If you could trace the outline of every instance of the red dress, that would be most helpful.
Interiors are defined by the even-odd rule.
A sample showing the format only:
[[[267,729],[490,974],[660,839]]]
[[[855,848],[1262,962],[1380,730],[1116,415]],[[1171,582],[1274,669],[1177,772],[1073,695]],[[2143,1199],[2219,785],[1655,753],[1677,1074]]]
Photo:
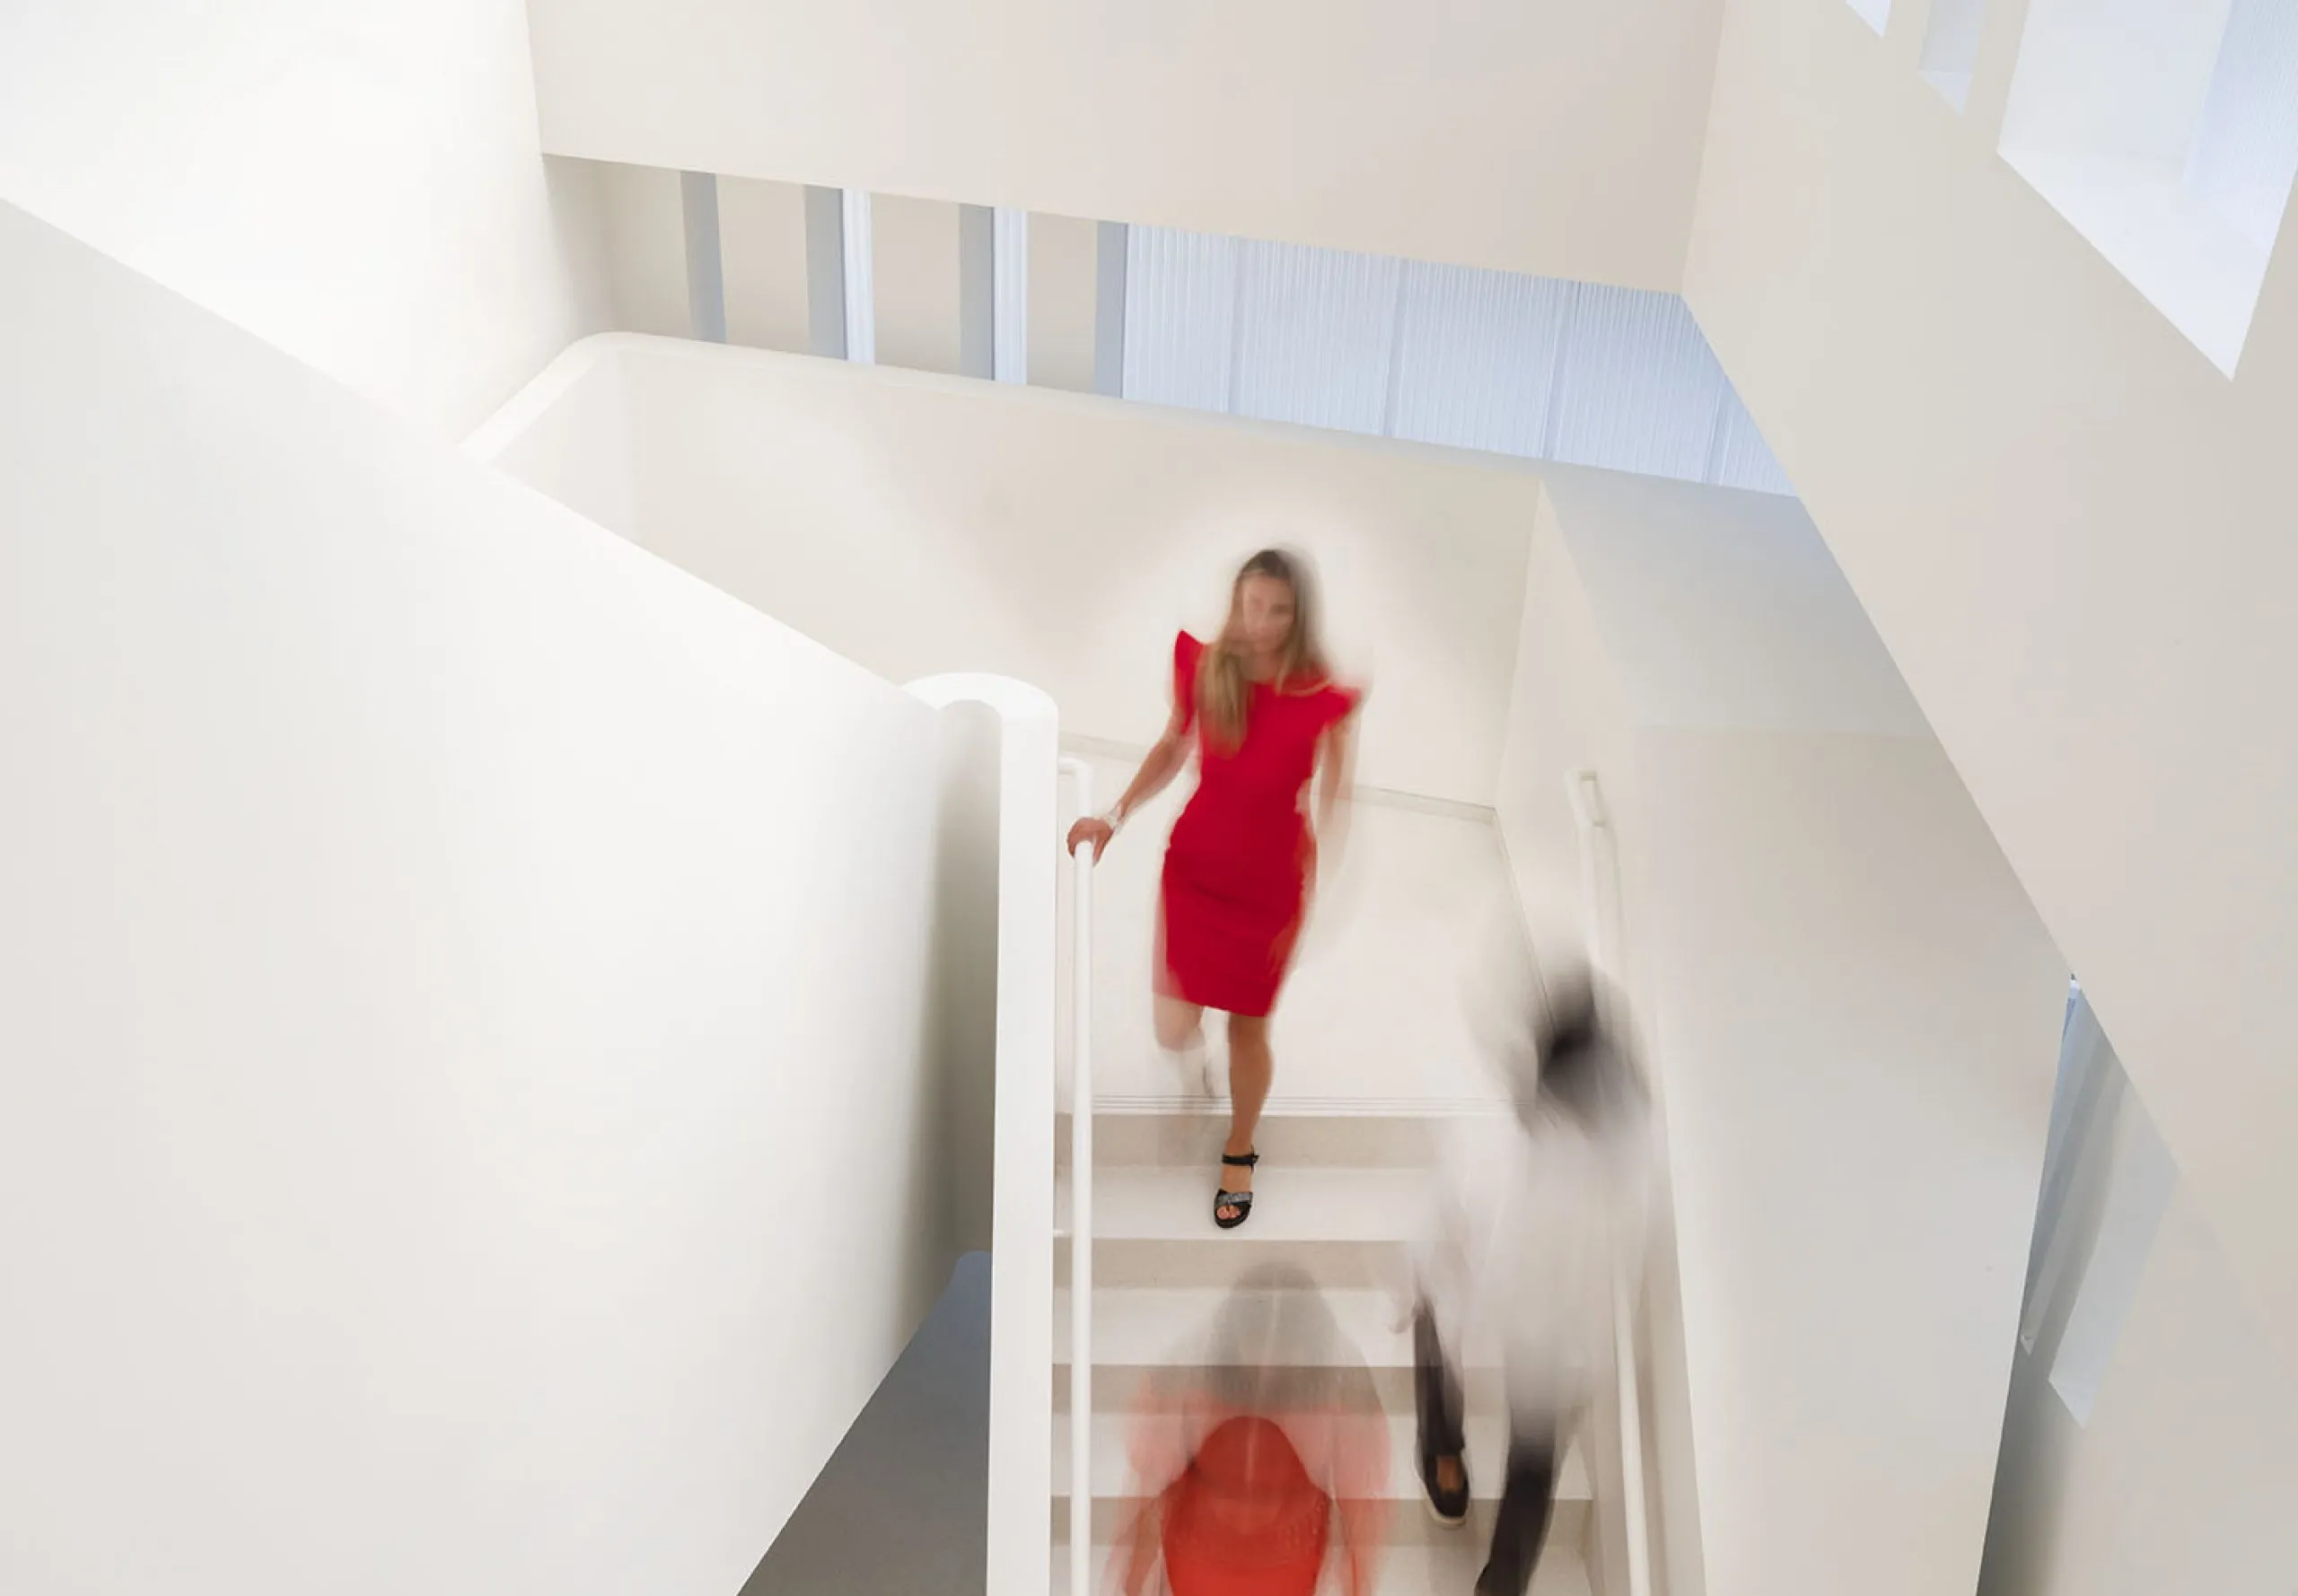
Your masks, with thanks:
[[[1302,925],[1315,846],[1304,803],[1323,735],[1354,711],[1361,695],[1327,682],[1284,691],[1266,682],[1251,685],[1244,736],[1234,750],[1219,749],[1199,726],[1199,781],[1171,834],[1162,873],[1160,991],[1195,1004],[1250,1018],[1269,1014],[1286,973]],[[1187,726],[1196,724],[1197,680],[1204,645],[1185,631],[1175,640],[1174,691]]]
[[[1162,1547],[1169,1587],[1174,1596],[1315,1596],[1327,1557],[1333,1504],[1308,1473],[1282,1427],[1266,1417],[1237,1416],[1215,1427],[1181,1477],[1164,1493]]]
[[[1153,1381],[1136,1414],[1129,1443],[1136,1495],[1160,1505],[1121,1531],[1118,1566],[1144,1571],[1162,1559],[1171,1596],[1315,1596],[1329,1564],[1345,1560],[1366,1578],[1357,1587],[1366,1589],[1386,1533],[1385,1486],[1390,1476],[1388,1425],[1371,1390],[1330,1393],[1342,1400],[1246,1412],[1205,1389],[1159,1390]],[[1154,1545],[1142,1544],[1153,1527]]]

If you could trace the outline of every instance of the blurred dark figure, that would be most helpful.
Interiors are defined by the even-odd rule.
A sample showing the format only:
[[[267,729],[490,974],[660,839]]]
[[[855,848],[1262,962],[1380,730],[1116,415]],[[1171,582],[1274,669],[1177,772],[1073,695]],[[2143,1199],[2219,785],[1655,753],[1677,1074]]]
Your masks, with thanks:
[[[1597,1383],[1614,1369],[1614,1276],[1640,1283],[1654,1162],[1647,1099],[1618,1039],[1603,1022],[1592,983],[1577,972],[1558,985],[1504,1057],[1514,1114],[1462,1128],[1439,1166],[1438,1196],[1414,1255],[1416,1381],[1419,1468],[1433,1513],[1449,1525],[1465,1521],[1470,1495],[1462,1432],[1462,1369],[1500,1366],[1510,1414],[1509,1453],[1488,1559],[1476,1586],[1478,1596],[1523,1596],[1537,1565],[1551,1513],[1557,1477],[1573,1428]]]
[[[1112,1571],[1125,1596],[1162,1590],[1175,1596],[1313,1596],[1330,1570],[1343,1596],[1371,1596],[1386,1521],[1387,1427],[1370,1374],[1309,1276],[1295,1268],[1268,1265],[1247,1274],[1224,1302],[1205,1346],[1191,1351],[1191,1364],[1148,1381],[1136,1418],[1131,1450],[1138,1509],[1120,1532]]]

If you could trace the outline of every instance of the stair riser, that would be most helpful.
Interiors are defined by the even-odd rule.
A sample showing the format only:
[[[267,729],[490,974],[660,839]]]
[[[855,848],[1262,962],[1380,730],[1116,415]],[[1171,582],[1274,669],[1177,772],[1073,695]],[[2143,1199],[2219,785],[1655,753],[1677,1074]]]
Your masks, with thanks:
[[[1227,1289],[1254,1267],[1275,1262],[1298,1268],[1327,1290],[1387,1289],[1401,1276],[1406,1261],[1402,1243],[1371,1241],[1252,1241],[1244,1232],[1224,1236],[1212,1229],[1207,1193],[1207,1236],[1200,1240],[1097,1240],[1093,1250],[1093,1278],[1102,1287]],[[1056,1242],[1056,1285],[1066,1288],[1070,1283],[1070,1247],[1064,1239]]]
[[[1495,1503],[1472,1503],[1467,1523],[1456,1528],[1437,1524],[1419,1502],[1391,1503],[1384,1541],[1387,1546],[1448,1546],[1462,1540],[1478,1548],[1488,1544]],[[1559,1500],[1555,1504],[1547,1544],[1552,1548],[1569,1549],[1583,1546],[1592,1504],[1583,1500]],[[1094,1500],[1091,1529],[1096,1543],[1114,1542],[1121,1525],[1130,1522],[1139,1511],[1137,1503],[1106,1497]],[[1066,1555],[1070,1513],[1067,1499],[1057,1499],[1052,1504],[1057,1566]]]
[[[1274,1108],[1265,1113],[1255,1135],[1256,1149],[1271,1163],[1299,1167],[1417,1168],[1431,1162],[1437,1123],[1425,1115],[1289,1114]],[[1095,1169],[1137,1166],[1213,1168],[1229,1130],[1226,1105],[1215,1111],[1187,1109],[1166,1112],[1101,1112],[1094,1124]],[[1058,1156],[1066,1169],[1070,1144],[1067,1116],[1061,1116],[1057,1130]]]
[[[1105,1414],[1128,1410],[1145,1381],[1157,1372],[1147,1367],[1096,1365],[1093,1385],[1093,1411]],[[1385,1367],[1370,1371],[1380,1405],[1388,1413],[1401,1416],[1415,1412],[1414,1373],[1409,1367]],[[1471,1416],[1504,1413],[1504,1393],[1499,1371],[1472,1371],[1466,1381],[1464,1411]],[[1070,1371],[1066,1364],[1054,1370],[1054,1399],[1056,1416],[1066,1416],[1069,1410]]]

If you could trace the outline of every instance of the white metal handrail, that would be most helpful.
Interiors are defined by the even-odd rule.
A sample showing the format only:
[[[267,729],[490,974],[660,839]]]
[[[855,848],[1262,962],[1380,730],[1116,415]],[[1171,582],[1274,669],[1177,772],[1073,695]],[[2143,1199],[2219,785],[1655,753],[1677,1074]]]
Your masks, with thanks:
[[[1092,1257],[1093,1085],[1092,1063],[1092,887],[1094,859],[1089,847],[1073,860],[1073,952],[1072,960],[1070,1371],[1071,1483],[1069,1517],[1070,1592],[1075,1596],[1088,1596],[1091,1591],[1092,1361]],[[1063,759],[1061,768],[1074,779],[1079,815],[1092,813],[1092,773],[1083,759]]]
[[[1616,1270],[1613,1284],[1616,1372],[1621,1434],[1620,1453],[1629,1596],[1651,1596],[1650,1546],[1637,1362],[1633,1315],[1636,1295],[1624,1271]],[[1589,962],[1606,987],[1614,986],[1618,973],[1599,857],[1600,836],[1609,837],[1610,826],[1595,772],[1581,768],[1567,776],[1568,793],[1577,830]]]

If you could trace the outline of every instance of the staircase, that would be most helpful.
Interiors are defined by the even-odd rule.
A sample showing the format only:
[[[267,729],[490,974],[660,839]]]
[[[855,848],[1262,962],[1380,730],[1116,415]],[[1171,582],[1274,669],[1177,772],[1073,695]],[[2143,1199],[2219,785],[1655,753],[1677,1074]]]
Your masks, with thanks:
[[[1109,1592],[1109,1546],[1133,1504],[1126,1447],[1127,1414],[1145,1376],[1189,1354],[1238,1276],[1259,1262],[1288,1262],[1320,1283],[1340,1327],[1370,1370],[1390,1428],[1390,1548],[1381,1561],[1380,1592],[1468,1592],[1479,1566],[1502,1476],[1507,1426],[1495,1370],[1471,1371],[1466,1388],[1470,1473],[1476,1501],[1467,1527],[1447,1530],[1425,1513],[1417,1474],[1410,1329],[1399,1328],[1391,1287],[1423,1206],[1431,1151],[1447,1117],[1504,1111],[1499,1083],[1486,1075],[1460,998],[1468,975],[1515,911],[1490,817],[1398,800],[1359,802],[1345,872],[1309,934],[1276,1024],[1277,1080],[1259,1131],[1256,1208],[1240,1231],[1217,1232],[1210,1210],[1227,1107],[1184,1091],[1151,1041],[1146,984],[1162,838],[1187,783],[1135,821],[1094,875],[1091,1502],[1083,1513],[1072,1499],[1073,1175],[1065,1114],[1056,1195],[1053,1591],[1071,1591],[1070,1536],[1090,1533],[1095,1592]],[[1537,1591],[1543,1596],[1584,1596],[1592,1488],[1577,1446],[1567,1459]],[[1092,761],[1093,791],[1114,794],[1131,774],[1122,759]],[[1226,1084],[1217,1023],[1212,1034],[1216,1088]]]

